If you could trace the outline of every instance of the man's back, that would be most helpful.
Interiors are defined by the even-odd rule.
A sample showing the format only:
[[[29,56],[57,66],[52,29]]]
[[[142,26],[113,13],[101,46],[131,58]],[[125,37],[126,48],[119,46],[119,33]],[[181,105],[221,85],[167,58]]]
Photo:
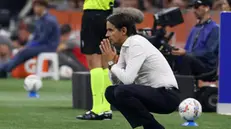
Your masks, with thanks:
[[[151,44],[148,40],[143,37],[139,35],[130,36],[124,44],[121,50],[122,56],[124,57],[125,61],[132,60],[129,57],[131,53],[131,48],[133,52],[135,48],[140,48],[136,50],[135,51],[139,54],[143,54],[145,55],[141,57],[143,58],[144,57],[145,59],[141,67],[135,80],[135,83],[154,87],[156,88],[166,86],[174,86],[178,88],[177,83],[172,70],[164,56],[160,53],[160,51]],[[136,63],[133,63],[134,67],[135,67]],[[125,62],[126,64],[129,62]],[[138,47],[135,46],[140,46]]]

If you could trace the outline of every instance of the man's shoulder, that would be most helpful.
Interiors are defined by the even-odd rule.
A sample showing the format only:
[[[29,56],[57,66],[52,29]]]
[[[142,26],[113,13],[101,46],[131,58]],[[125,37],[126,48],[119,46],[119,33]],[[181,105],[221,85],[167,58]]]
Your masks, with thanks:
[[[220,25],[216,23],[216,22],[212,20],[210,25],[215,28],[219,28],[220,26]]]
[[[212,33],[210,32],[219,31],[220,26],[214,21],[212,20],[206,27],[207,32]]]
[[[131,41],[135,43],[133,44],[140,44],[140,42],[149,42],[146,38],[142,36],[137,34],[138,35],[135,35],[131,37]]]
[[[155,49],[155,47],[148,41],[149,40],[144,37],[140,35],[135,35],[131,38],[130,42],[130,46],[132,47],[137,46],[139,46],[139,48],[142,48],[146,50]]]
[[[57,18],[49,13],[45,16],[45,20],[50,23],[57,23]]]

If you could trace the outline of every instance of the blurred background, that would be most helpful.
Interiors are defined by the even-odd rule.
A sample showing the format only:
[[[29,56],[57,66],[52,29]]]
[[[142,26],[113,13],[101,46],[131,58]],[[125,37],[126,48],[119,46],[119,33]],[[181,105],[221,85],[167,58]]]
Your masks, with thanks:
[[[1,84],[6,87],[0,87],[0,92],[2,96],[0,97],[2,105],[7,105],[0,107],[1,112],[6,112],[5,115],[0,116],[2,119],[7,120],[1,123],[11,124],[17,126],[13,129],[21,129],[14,123],[9,123],[21,120],[30,121],[33,113],[24,119],[24,115],[29,111],[38,112],[39,110],[41,114],[47,113],[39,119],[33,119],[35,124],[37,123],[38,128],[44,124],[42,120],[50,122],[57,121],[55,125],[59,125],[65,119],[69,120],[73,126],[72,127],[65,125],[65,127],[60,127],[60,129],[69,128],[69,129],[78,128],[75,121],[69,116],[76,112],[68,109],[69,114],[65,111],[72,105],[71,100],[71,90],[70,86],[72,85],[70,81],[45,82],[46,88],[42,95],[45,96],[40,102],[38,101],[34,102],[31,107],[31,101],[26,103],[28,103],[26,111],[24,105],[19,108],[20,104],[24,103],[26,105],[24,100],[25,94],[23,90],[17,85],[23,86],[23,80],[17,80],[11,78],[24,78],[31,74],[36,74],[36,67],[37,58],[35,57],[18,66],[8,75],[5,73],[0,73],[0,78],[10,78],[5,80],[1,80]],[[57,18],[60,25],[61,32],[60,43],[57,50],[59,65],[59,70],[61,78],[71,80],[73,72],[80,71],[87,71],[88,67],[85,56],[80,51],[80,35],[82,11],[84,0],[49,0],[49,12]],[[12,57],[21,49],[22,49],[33,36],[33,32],[35,27],[35,19],[32,9],[33,0],[0,0],[0,65],[8,61]],[[153,15],[163,9],[171,7],[179,7],[183,13],[184,23],[167,29],[168,32],[173,31],[175,34],[170,42],[173,46],[184,47],[185,44],[190,31],[197,21],[192,8],[188,8],[188,6],[193,0],[115,0],[115,7],[133,7],[142,10],[144,13],[144,21],[140,24],[137,25],[137,29],[152,28],[154,22]],[[203,120],[210,121],[207,126],[205,123],[200,129],[218,128],[218,127],[230,129],[230,118],[222,117],[218,117],[219,120],[213,119],[214,114],[205,116]],[[213,0],[213,5],[211,13],[212,19],[220,25],[220,13],[225,0]],[[177,118],[177,115],[172,115],[169,121],[169,117],[160,117],[163,121],[172,122],[169,127],[175,124],[176,122],[180,123]],[[200,81],[200,86],[205,85],[210,85],[217,86],[217,82],[206,82]],[[51,109],[40,109],[41,105],[49,105]],[[78,123],[84,127],[92,128],[90,124]],[[47,71],[49,64],[43,63],[44,70]],[[22,114],[20,114],[12,120],[17,111],[21,111]],[[119,115],[116,115],[116,120],[122,120]],[[51,129],[54,124],[50,124],[53,125],[42,129]],[[16,99],[15,94],[20,97]],[[56,108],[54,111],[54,107],[63,107],[61,108]],[[111,127],[110,122],[107,128]],[[11,105],[12,110],[8,110]],[[10,113],[13,117],[8,117]],[[121,122],[122,123],[117,125],[122,125],[125,123]],[[224,121],[226,123],[219,124]],[[101,124],[98,128],[102,128]],[[57,114],[62,112],[62,115]],[[5,129],[6,126],[1,126]]]
[[[32,0],[22,0],[18,1],[12,0],[1,0],[0,3],[0,63],[3,63],[7,61],[15,54],[16,54],[18,49],[22,48],[33,35],[35,20],[33,13],[32,6]],[[69,51],[69,56],[72,61],[71,67],[73,71],[77,71],[83,69],[87,69],[87,65],[85,57],[81,54],[79,49],[80,37],[80,30],[82,14],[82,9],[84,0],[49,0],[49,9],[50,13],[56,16],[61,26],[62,25],[67,26],[63,28],[64,33],[61,39],[69,38],[67,43],[60,43],[60,47],[58,48],[57,52],[64,52]],[[167,28],[167,30],[175,32],[175,34],[170,42],[173,46],[183,47],[185,44],[188,35],[191,29],[196,23],[196,18],[191,8],[188,8],[188,5],[193,2],[190,0],[116,0],[115,7],[132,7],[137,8],[143,11],[145,15],[145,19],[142,23],[137,25],[138,29],[148,28],[152,28],[154,20],[153,19],[153,15],[162,9],[172,7],[178,7],[182,10],[184,21],[184,23],[176,26],[172,28]],[[12,73],[12,77],[23,78],[28,75],[35,70],[35,61],[29,61],[29,67],[25,67],[22,65],[15,69]],[[219,25],[220,20],[219,16],[224,0],[213,0],[212,17]],[[59,63],[65,65],[65,61]],[[76,63],[80,66],[75,67]],[[23,72],[17,72],[19,71],[25,71]],[[5,77],[5,75],[1,75],[1,76]],[[28,61],[26,64],[28,65]]]

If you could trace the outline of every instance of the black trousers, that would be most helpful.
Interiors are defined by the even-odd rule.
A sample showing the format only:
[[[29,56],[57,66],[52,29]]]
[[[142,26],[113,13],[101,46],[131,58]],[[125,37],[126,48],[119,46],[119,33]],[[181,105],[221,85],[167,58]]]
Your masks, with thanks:
[[[110,86],[106,89],[105,96],[109,103],[122,113],[124,117],[125,117],[132,127],[133,128],[139,127],[140,126],[144,126],[145,129],[164,129],[164,127],[159,123],[158,123],[150,112],[154,113],[163,114],[167,114],[171,113],[175,111],[179,105],[180,101],[179,93],[178,89],[173,89],[157,88],[153,88],[149,86],[136,85],[132,84],[133,85],[120,85]]]
[[[200,60],[194,56],[192,55],[184,55],[186,56],[182,56],[181,61],[176,63],[175,69],[176,67],[177,74],[184,75],[192,75],[196,76],[202,74],[202,73],[206,73],[212,71],[212,69],[208,69],[204,63]]]

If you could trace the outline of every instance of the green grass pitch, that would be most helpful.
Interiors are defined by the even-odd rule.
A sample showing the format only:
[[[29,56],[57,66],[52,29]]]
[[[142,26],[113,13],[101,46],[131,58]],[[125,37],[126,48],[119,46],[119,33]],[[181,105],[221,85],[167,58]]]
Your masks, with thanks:
[[[72,96],[71,81],[59,81],[43,80],[43,87],[40,92],[40,99],[32,99],[28,98],[26,93],[23,87],[23,80],[9,79],[5,80],[0,80],[0,129],[131,129],[131,128],[126,121],[122,115],[118,112],[114,112],[113,120],[109,121],[84,121],[76,120],[75,117],[76,115],[81,114],[86,111],[80,110],[72,109]],[[231,129],[231,116],[224,116],[218,115],[214,113],[203,113],[198,121],[199,127],[183,127],[179,126],[184,122],[180,118],[177,112],[170,115],[158,115],[154,114],[157,120],[164,124],[167,129],[184,129],[186,128],[191,129],[195,128],[200,129]]]

